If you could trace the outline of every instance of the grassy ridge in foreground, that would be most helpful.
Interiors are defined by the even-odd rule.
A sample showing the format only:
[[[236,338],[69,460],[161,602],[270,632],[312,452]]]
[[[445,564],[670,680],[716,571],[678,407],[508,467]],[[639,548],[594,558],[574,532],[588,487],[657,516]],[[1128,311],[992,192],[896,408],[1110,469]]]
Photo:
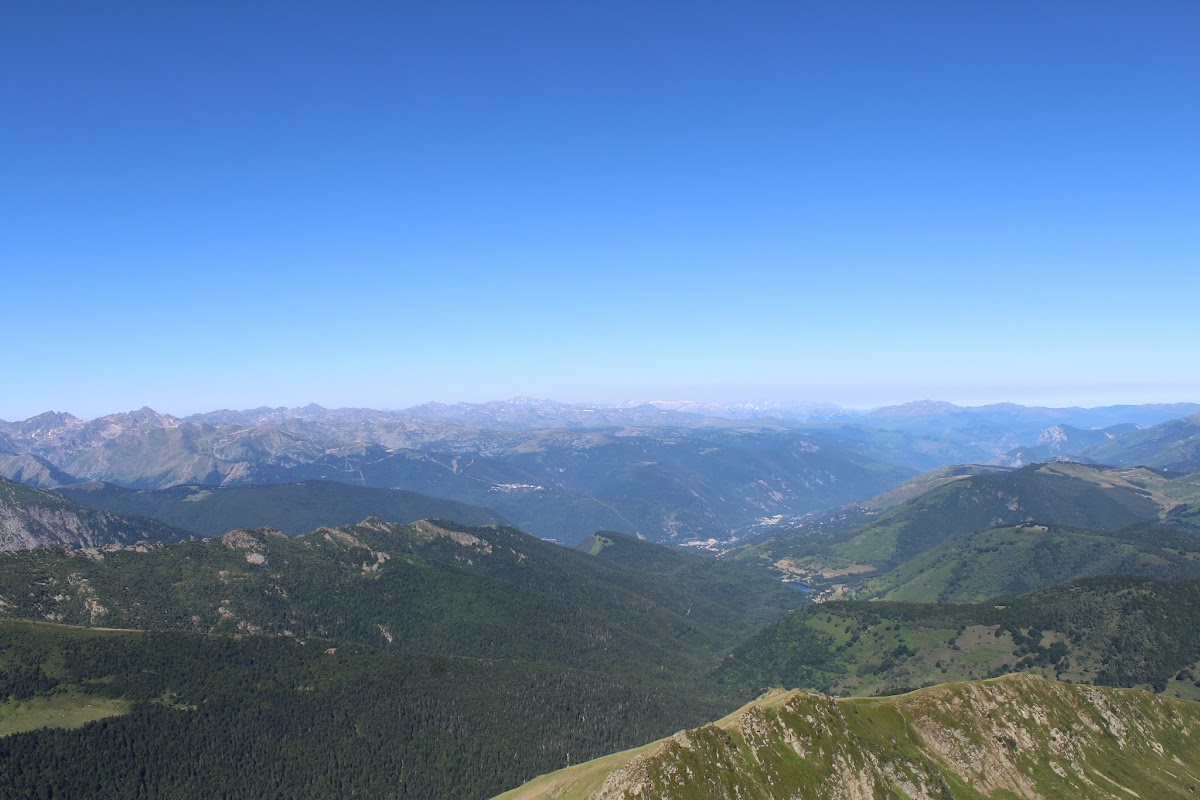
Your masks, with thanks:
[[[834,699],[795,691],[769,696],[716,723],[685,732],[646,746],[543,776],[522,787],[499,796],[504,800],[619,800],[650,797],[660,800],[786,799],[796,797],[842,797],[851,800],[896,797],[941,797],[974,800],[1020,796],[1106,800],[1131,797],[1192,798],[1200,781],[1200,705],[1137,691],[1075,686],[1029,676],[1012,676],[998,680],[952,684],[885,699]]]

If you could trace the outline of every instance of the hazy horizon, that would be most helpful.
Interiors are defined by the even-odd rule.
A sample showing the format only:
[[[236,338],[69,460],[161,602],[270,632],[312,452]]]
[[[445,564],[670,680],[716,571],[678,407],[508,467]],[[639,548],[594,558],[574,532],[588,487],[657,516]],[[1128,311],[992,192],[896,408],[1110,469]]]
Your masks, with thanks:
[[[60,406],[88,416],[144,405],[181,412],[265,404],[388,407],[527,395],[607,402],[634,397],[807,397],[861,408],[932,396],[967,405],[997,401],[1084,406],[1197,398],[1195,299],[1200,293],[1200,104],[1185,101],[1200,83],[1200,4],[1065,3],[1049,5],[944,3],[735,4],[670,0],[648,6],[531,3],[463,4],[84,3],[8,4],[0,14],[0,61],[13,79],[0,84],[0,145],[10,156],[0,190],[0,250],[7,338],[0,417],[8,419]]]
[[[0,412],[0,421],[19,422],[47,413],[65,413],[87,421],[107,416],[149,408],[158,413],[179,418],[220,411],[249,411],[259,409],[299,409],[314,404],[328,410],[361,409],[397,413],[429,404],[440,404],[448,406],[508,403],[522,400],[557,403],[580,407],[612,408],[660,403],[692,403],[700,405],[792,407],[834,407],[849,413],[865,413],[883,408],[923,402],[945,403],[964,408],[974,408],[1007,403],[1033,408],[1090,409],[1117,406],[1166,405],[1200,403],[1193,398],[1123,402],[1077,403],[1068,402],[1048,403],[1000,399],[983,402],[958,402],[941,397],[913,397],[893,402],[854,405],[823,400],[773,399],[767,398],[738,398],[718,400],[689,397],[652,397],[621,400],[569,399],[516,395],[508,398],[446,401],[434,399],[394,406],[376,406],[359,404],[333,405],[312,401],[302,403],[234,405],[227,405],[190,409],[177,409],[146,403],[96,412],[82,413],[66,405],[46,407],[31,413],[5,415]]]

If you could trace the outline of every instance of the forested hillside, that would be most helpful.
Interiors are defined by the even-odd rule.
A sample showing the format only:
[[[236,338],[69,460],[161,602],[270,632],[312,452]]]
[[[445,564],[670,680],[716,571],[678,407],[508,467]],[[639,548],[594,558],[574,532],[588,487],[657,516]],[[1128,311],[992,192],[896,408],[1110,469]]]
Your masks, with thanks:
[[[398,525],[372,520],[292,538],[271,531],[240,531],[215,539],[103,553],[44,549],[0,557],[0,607],[5,615],[104,626],[103,630],[9,620],[0,631],[0,735],[0,796],[151,795],[268,797],[401,796],[468,798],[487,796],[547,770],[645,741],[710,717],[749,697],[712,679],[721,655],[757,628],[803,601],[800,594],[754,571],[611,533],[597,554],[568,550],[505,527],[466,527],[443,521]],[[78,729],[33,731],[44,724]],[[146,633],[114,631],[110,628],[148,628]]]
[[[620,565],[560,547],[505,527],[470,528],[449,523],[421,522],[406,526],[369,520],[359,525],[318,531],[294,539],[266,530],[233,532],[220,538],[93,557],[77,552],[39,550],[0,557],[0,591],[5,615],[111,627],[180,629],[219,633],[255,633],[336,638],[407,651],[489,658],[513,658],[594,667],[604,664],[628,671],[669,667],[687,674],[758,625],[800,602],[799,594],[738,564],[719,564],[703,585],[680,585],[636,564]],[[703,558],[680,553],[669,556],[712,569]]]
[[[0,621],[0,698],[0,783],[0,798],[158,797],[251,798],[418,797],[476,800],[566,764],[642,743],[721,712],[722,704],[693,694],[681,697],[636,674],[603,674],[529,662],[462,659],[384,652],[343,642],[275,637],[235,637],[163,632],[103,632],[47,624]],[[81,727],[34,730],[44,725]]]
[[[228,487],[181,486],[160,490],[135,490],[104,483],[85,483],[59,488],[55,492],[85,506],[160,520],[166,524],[191,531],[203,537],[217,536],[233,530],[269,527],[290,535],[306,533],[321,527],[353,524],[369,517],[404,523],[425,519],[449,519],[463,525],[507,524],[507,520],[496,511],[403,490],[373,489],[339,482],[314,480],[301,483]]]
[[[807,605],[766,626],[727,658],[717,673],[721,680],[750,692],[780,685],[838,694],[892,693],[948,681],[981,679],[1016,672],[1029,672],[1076,682],[1149,689],[1200,700],[1200,583],[1105,577],[1081,581],[1008,599],[968,605],[838,601]]]

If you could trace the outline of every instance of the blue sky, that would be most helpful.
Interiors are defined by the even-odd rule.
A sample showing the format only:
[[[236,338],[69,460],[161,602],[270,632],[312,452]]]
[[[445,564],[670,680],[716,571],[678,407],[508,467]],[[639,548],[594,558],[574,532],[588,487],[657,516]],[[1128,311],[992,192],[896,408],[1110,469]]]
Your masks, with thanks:
[[[91,416],[148,404],[171,413],[263,405],[394,406],[527,395],[584,401],[658,398],[816,400],[863,406],[920,398],[1086,405],[1200,399],[1195,303],[1200,289],[1200,6],[1193,2],[921,3],[496,2],[428,3],[8,3],[0,7],[0,265],[6,341],[0,418],[17,419],[51,408]]]

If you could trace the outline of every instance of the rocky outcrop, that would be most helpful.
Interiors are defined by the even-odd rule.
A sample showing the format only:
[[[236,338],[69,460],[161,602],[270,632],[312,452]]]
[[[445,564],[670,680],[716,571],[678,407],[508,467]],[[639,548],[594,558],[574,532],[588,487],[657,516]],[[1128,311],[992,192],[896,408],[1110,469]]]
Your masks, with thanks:
[[[44,491],[0,478],[0,551],[24,550],[45,547],[102,548],[117,545],[131,545],[142,541],[171,542],[189,538],[190,533],[147,518],[129,517],[111,512],[87,508],[51,492]]]

